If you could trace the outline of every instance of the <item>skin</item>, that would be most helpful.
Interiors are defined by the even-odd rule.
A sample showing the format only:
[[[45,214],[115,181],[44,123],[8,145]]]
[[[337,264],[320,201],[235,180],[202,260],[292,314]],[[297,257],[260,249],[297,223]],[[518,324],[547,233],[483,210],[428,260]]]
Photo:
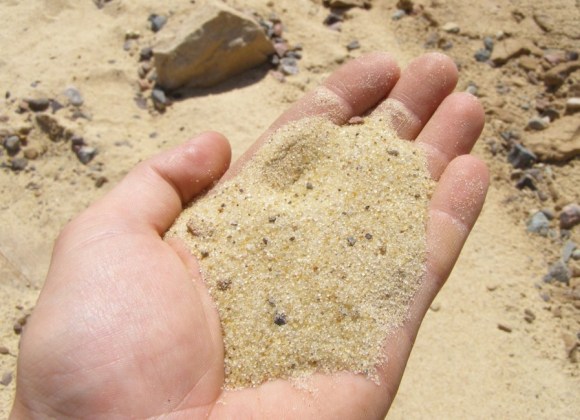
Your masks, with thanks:
[[[253,389],[223,391],[223,349],[218,316],[200,276],[196,261],[180,243],[161,239],[185,204],[225,174],[230,162],[230,148],[225,137],[211,131],[138,165],[113,190],[73,220],[64,229],[55,244],[51,266],[39,300],[22,337],[18,363],[17,390],[11,418],[142,418],[146,417],[244,419],[256,418],[383,419],[392,403],[421,322],[432,300],[445,282],[482,207],[489,183],[486,165],[469,154],[484,125],[482,106],[468,93],[452,93],[457,81],[457,69],[450,59],[440,54],[427,54],[413,61],[402,73],[388,53],[376,53],[348,62],[328,78],[323,85],[303,98],[277,120],[224,177],[233,177],[273,131],[290,121],[310,115],[322,115],[341,125],[354,116],[370,114],[383,116],[397,128],[398,134],[426,151],[431,174],[438,183],[430,204],[427,238],[429,252],[425,280],[410,309],[410,317],[402,328],[390,334],[384,349],[389,361],[379,369],[380,386],[358,374],[315,375],[308,381],[308,390],[297,389],[289,381],[275,380]],[[328,97],[333,100],[320,101],[321,91]]]

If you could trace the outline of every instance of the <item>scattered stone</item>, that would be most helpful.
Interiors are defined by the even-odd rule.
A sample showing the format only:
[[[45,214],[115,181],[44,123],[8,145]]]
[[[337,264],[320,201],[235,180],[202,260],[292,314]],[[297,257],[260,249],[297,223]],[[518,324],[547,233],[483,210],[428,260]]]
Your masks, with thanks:
[[[543,278],[544,282],[551,282],[555,280],[563,283],[568,284],[571,276],[570,270],[568,268],[565,262],[560,260],[553,264],[549,269],[547,274]]]
[[[152,91],[151,96],[155,109],[161,112],[165,111],[166,108],[168,103],[167,98],[164,91],[158,88],[154,88]]]
[[[0,346],[0,355],[6,355],[10,354],[10,352],[8,348],[4,346]]]
[[[411,0],[399,0],[396,5],[397,9],[403,10],[405,13],[409,14],[413,12],[414,6],[414,2]]]
[[[580,97],[575,97],[567,99],[566,104],[566,114],[572,114],[576,113],[580,111]]]
[[[494,41],[492,37],[488,36],[486,36],[485,38],[484,36],[483,42],[485,49],[491,52],[492,50],[493,52],[494,45]]]
[[[17,136],[13,135],[5,138],[3,142],[3,146],[6,150],[10,156],[16,155],[20,150],[20,138]]]
[[[139,60],[142,61],[147,61],[152,59],[153,57],[153,49],[150,47],[145,47],[141,49],[139,53]]]
[[[535,314],[529,309],[525,309],[524,312],[524,320],[529,323],[531,324],[536,318]]]
[[[65,136],[66,129],[59,123],[57,119],[49,115],[45,114],[37,114],[35,119],[38,126],[45,134],[47,134],[51,141],[56,142],[62,140]]]
[[[573,253],[576,249],[577,247],[575,243],[570,240],[567,240],[562,249],[562,260],[567,263],[571,258]]]
[[[39,98],[35,99],[26,99],[29,109],[35,112],[40,112],[44,111],[48,109],[50,105],[50,100],[47,98]]]
[[[346,47],[348,51],[350,51],[358,49],[361,47],[360,44],[361,43],[357,40],[352,40]]]
[[[406,13],[405,11],[401,9],[397,9],[392,15],[391,18],[396,21],[402,19],[405,15],[406,17]]]
[[[246,70],[266,62],[269,56],[275,52],[273,45],[268,39],[262,27],[251,18],[226,5],[213,1],[194,8],[192,14],[178,27],[171,27],[172,21],[168,24],[165,30],[167,36],[154,48],[154,59],[157,72],[157,83],[165,89],[174,89],[186,85],[194,87],[210,87]]]
[[[549,15],[537,13],[533,13],[533,19],[536,24],[545,32],[552,32],[553,22]]]
[[[287,318],[285,314],[283,313],[276,313],[274,317],[274,323],[279,326],[282,326],[286,324],[287,322]]]
[[[580,223],[580,206],[577,204],[570,204],[565,206],[562,210],[560,214],[560,229],[570,229]]]
[[[438,312],[441,308],[441,307],[440,303],[436,302],[433,302],[430,306],[430,310],[434,312]]]
[[[539,56],[543,55],[543,51],[537,47],[529,39],[509,38],[496,44],[491,56],[491,60],[495,65],[500,66],[506,63],[510,60],[524,55],[531,54]]]
[[[281,72],[285,75],[294,75],[298,74],[299,70],[298,67],[298,63],[296,59],[292,57],[285,57],[280,60],[280,64],[279,68]]]
[[[326,17],[323,22],[324,25],[329,26],[329,27],[338,23],[342,23],[344,19],[343,13],[341,12],[335,11],[331,11]]]
[[[152,14],[148,17],[148,20],[150,24],[150,28],[153,32],[157,32],[160,31],[167,22],[167,17],[162,15]]]
[[[99,176],[95,181],[95,187],[97,188],[101,188],[104,184],[108,182],[108,178],[104,176]]]
[[[550,118],[548,117],[534,117],[529,120],[525,129],[539,131],[544,130],[549,127],[550,122]]]
[[[533,131],[529,132],[526,138],[526,147],[536,155],[539,161],[548,162],[566,162],[580,155],[580,125],[577,119],[572,117],[565,117],[552,122],[548,129],[539,132]]]
[[[466,92],[467,92],[474,96],[477,96],[478,90],[478,86],[473,82],[469,82],[468,87],[467,85]]]
[[[513,146],[507,157],[509,163],[515,168],[520,169],[524,169],[529,167],[537,161],[537,156],[530,150],[526,148],[520,144],[514,142]]]
[[[11,169],[16,172],[20,171],[25,169],[28,164],[28,160],[25,158],[16,158],[12,160],[11,165]]]
[[[38,158],[39,154],[39,152],[34,148],[28,148],[24,150],[23,154],[26,159],[30,160],[34,160]]]
[[[498,323],[497,326],[498,329],[505,332],[510,333],[512,332],[512,328],[511,327],[501,323]]]
[[[543,110],[541,114],[541,118],[547,118],[550,122],[560,118],[560,112],[554,108],[550,107],[548,107]]]
[[[13,376],[12,372],[5,372],[2,377],[0,381],[0,384],[4,385],[2,386],[7,386],[12,382]]]
[[[82,106],[84,102],[84,100],[79,90],[74,87],[70,86],[72,87],[68,87],[64,92],[64,95],[68,98],[69,102],[69,104],[78,107]]]
[[[324,0],[324,5],[331,8],[350,8],[354,7],[365,8],[370,8],[372,4],[372,0]]]
[[[568,62],[562,63],[554,67],[548,71],[544,75],[544,82],[545,86],[552,89],[556,89],[562,85],[570,73],[571,73],[580,69],[580,61],[572,61]]]
[[[576,261],[580,260],[580,249],[576,249],[572,252],[571,257],[572,259]]]
[[[88,164],[96,155],[97,154],[97,150],[96,148],[84,145],[85,146],[80,146],[76,151],[77,158],[84,164]]]
[[[453,22],[448,22],[442,26],[442,30],[448,33],[451,33],[456,34],[460,32],[460,28],[458,24]]]
[[[484,48],[485,49],[480,49],[474,54],[474,58],[479,62],[485,62],[489,60],[491,56],[491,52],[488,50]]]
[[[542,211],[537,211],[529,220],[527,226],[527,231],[532,233],[536,233],[542,236],[547,236],[550,228],[550,223],[548,219]]]

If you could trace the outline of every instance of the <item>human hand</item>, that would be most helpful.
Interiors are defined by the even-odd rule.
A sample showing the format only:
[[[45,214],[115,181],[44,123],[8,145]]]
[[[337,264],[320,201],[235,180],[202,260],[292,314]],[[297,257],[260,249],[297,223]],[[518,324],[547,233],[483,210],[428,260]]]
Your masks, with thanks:
[[[430,173],[438,183],[431,201],[427,231],[428,260],[426,277],[411,306],[409,320],[386,342],[387,363],[379,368],[380,385],[356,374],[313,375],[313,393],[297,389],[289,381],[275,380],[251,389],[224,391],[223,346],[218,315],[200,275],[196,261],[180,243],[161,238],[187,202],[218,180],[229,166],[230,150],[226,140],[218,133],[206,133],[173,150],[141,163],[113,190],[67,225],[57,240],[47,280],[22,338],[18,367],[17,392],[11,417],[99,418],[171,416],[177,418],[383,418],[393,400],[422,318],[439,289],[444,284],[481,209],[489,180],[485,164],[468,154],[483,128],[484,114],[477,100],[467,93],[451,93],[457,81],[457,71],[451,60],[439,54],[428,54],[416,60],[400,75],[395,62],[387,54],[372,54],[350,62],[330,76],[321,88],[337,100],[321,102],[315,100],[315,92],[307,95],[276,121],[241,160],[248,159],[274,130],[293,120],[315,115],[324,116],[341,125],[354,116],[371,112],[391,120],[400,137],[413,141],[427,153]],[[235,176],[237,164],[225,176]]]

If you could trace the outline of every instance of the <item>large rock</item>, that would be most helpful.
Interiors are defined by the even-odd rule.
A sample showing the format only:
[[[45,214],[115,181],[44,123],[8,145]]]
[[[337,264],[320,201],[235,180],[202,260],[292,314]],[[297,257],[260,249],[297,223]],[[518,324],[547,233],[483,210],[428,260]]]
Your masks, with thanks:
[[[491,56],[491,61],[496,65],[503,65],[511,59],[524,55],[532,54],[538,56],[542,56],[543,51],[534,45],[532,41],[525,39],[509,38],[496,44]]]
[[[249,17],[221,3],[210,1],[195,8],[192,14],[180,23],[176,18],[166,26],[164,37],[154,49],[155,66],[157,71],[157,83],[166,89],[170,90],[186,85],[194,87],[210,87],[228,78],[265,62],[270,54],[274,54],[274,47],[259,24]]]
[[[580,155],[580,121],[573,116],[567,116],[554,121],[545,131],[530,133],[524,140],[525,145],[529,149],[537,156],[540,161],[557,162],[564,162],[574,158]]]

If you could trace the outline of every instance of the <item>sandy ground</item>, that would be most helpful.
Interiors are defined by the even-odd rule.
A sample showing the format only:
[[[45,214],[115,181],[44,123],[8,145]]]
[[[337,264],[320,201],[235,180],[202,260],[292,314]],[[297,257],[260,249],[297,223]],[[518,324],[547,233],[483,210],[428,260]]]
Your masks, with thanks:
[[[49,264],[52,244],[65,222],[111,188],[137,162],[207,129],[222,131],[231,141],[236,158],[290,104],[350,57],[374,50],[388,50],[404,65],[425,50],[437,50],[450,41],[453,47],[444,51],[457,61],[461,71],[458,91],[475,82],[488,115],[488,123],[476,151],[492,168],[492,183],[485,209],[450,279],[425,320],[389,418],[571,418],[580,411],[580,365],[568,356],[580,330],[580,306],[572,291],[579,278],[572,279],[569,286],[543,285],[542,278],[559,253],[562,242],[526,233],[526,222],[532,210],[546,207],[557,213],[565,203],[580,202],[580,165],[577,159],[548,166],[554,180],[544,201],[533,191],[516,189],[499,133],[506,130],[523,131],[529,118],[536,115],[534,100],[545,90],[542,84],[531,84],[515,58],[499,69],[475,61],[473,54],[483,46],[482,38],[502,31],[517,40],[530,40],[545,52],[578,50],[580,7],[574,0],[556,0],[545,6],[529,0],[497,0],[473,4],[456,0],[423,1],[426,13],[393,21],[396,0],[375,1],[372,10],[351,9],[340,33],[321,24],[329,10],[312,0],[228,1],[231,5],[255,11],[267,18],[274,11],[282,20],[289,43],[304,45],[299,74],[280,83],[262,67],[173,104],[163,115],[135,104],[139,47],[151,45],[156,36],[146,26],[150,13],[169,14],[195,6],[184,1],[113,0],[100,10],[90,0],[5,0],[0,3],[0,16],[8,17],[0,28],[0,89],[4,98],[0,107],[0,130],[29,132],[27,148],[35,148],[41,155],[20,172],[0,167],[0,291],[1,305],[0,342],[11,354],[0,355],[0,376],[7,385],[0,385],[0,416],[7,416],[16,383],[7,379],[14,372],[19,339],[13,325],[32,310]],[[17,114],[18,103],[24,98],[43,96],[60,99],[68,86],[74,86],[83,94],[82,116],[75,118],[70,107],[54,114],[57,123],[82,136],[89,145],[98,148],[98,156],[86,166],[79,162],[67,141],[52,142],[36,126],[30,113]],[[131,52],[123,48],[128,29],[142,34]],[[579,124],[578,114],[561,118],[550,130],[558,136],[558,126]],[[449,22],[457,23],[460,33],[447,33],[443,28]],[[362,47],[349,53],[345,46],[356,38]],[[525,309],[535,314],[532,323],[524,320]],[[551,100],[559,105],[566,99],[556,93]],[[578,84],[579,72],[569,75],[569,80]],[[570,234],[580,244],[579,227]],[[7,163],[10,158],[3,152],[0,162]],[[498,324],[508,327],[509,332],[499,329]]]

